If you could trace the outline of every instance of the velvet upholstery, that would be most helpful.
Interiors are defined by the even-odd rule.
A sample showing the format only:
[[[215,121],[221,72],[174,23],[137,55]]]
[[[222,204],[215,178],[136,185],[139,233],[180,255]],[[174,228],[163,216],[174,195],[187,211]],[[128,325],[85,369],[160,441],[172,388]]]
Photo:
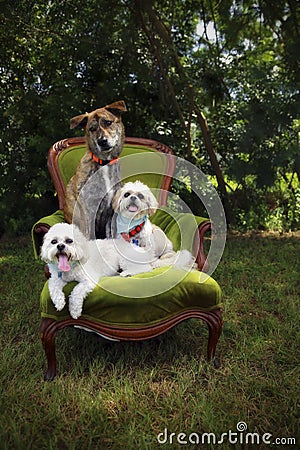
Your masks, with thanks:
[[[221,290],[216,281],[205,274],[195,270],[188,273],[182,270],[167,267],[156,269],[151,272],[137,275],[129,278],[117,277],[106,277],[100,280],[97,286],[85,300],[82,317],[108,324],[120,326],[139,326],[157,322],[189,308],[204,310],[211,310],[221,307]],[[47,281],[41,293],[41,311],[42,317],[58,320],[66,319],[69,315],[67,306],[60,312],[56,311],[50,298]],[[65,287],[65,293],[67,298],[76,283],[72,282]]]
[[[155,190],[161,187],[162,178],[165,171],[166,162],[163,154],[159,153],[153,149],[125,144],[120,158],[123,183],[136,180],[139,176],[131,174],[140,174],[142,170],[141,181]],[[60,156],[58,163],[62,180],[65,186],[73,175],[80,160],[86,151],[85,145],[78,145],[74,150],[74,147],[66,149]],[[132,155],[136,156],[133,158],[125,158]]]

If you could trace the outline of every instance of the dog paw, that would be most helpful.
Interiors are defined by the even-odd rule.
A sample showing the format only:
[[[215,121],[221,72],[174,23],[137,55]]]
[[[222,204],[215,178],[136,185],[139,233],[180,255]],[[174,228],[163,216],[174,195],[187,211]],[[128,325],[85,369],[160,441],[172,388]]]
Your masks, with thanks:
[[[65,297],[63,293],[59,293],[55,295],[55,298],[53,298],[53,302],[55,307],[57,311],[61,311],[65,306],[66,304]]]
[[[195,266],[198,267],[195,263],[195,259],[191,253],[186,250],[182,250],[177,252],[177,258],[174,264],[174,267],[179,269],[183,269],[188,271],[195,268]]]
[[[173,258],[176,256],[176,252],[174,251],[168,251],[168,252],[163,254],[158,258],[161,260]]]
[[[71,305],[70,303],[69,308],[69,312],[72,318],[74,319],[78,319],[82,314],[82,307],[78,305]]]
[[[82,314],[83,301],[78,301],[78,299],[75,299],[71,296],[69,300],[69,312],[72,318],[74,319],[78,319]]]
[[[75,311],[71,309],[70,308],[69,312],[71,316],[73,319],[77,319],[81,316],[82,312],[83,311],[77,311],[77,310]]]

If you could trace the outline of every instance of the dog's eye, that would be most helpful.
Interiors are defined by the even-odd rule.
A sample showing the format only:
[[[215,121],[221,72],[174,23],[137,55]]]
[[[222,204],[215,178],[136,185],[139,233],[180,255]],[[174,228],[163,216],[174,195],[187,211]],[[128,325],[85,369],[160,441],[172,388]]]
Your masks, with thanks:
[[[139,199],[142,199],[140,200],[144,199],[144,195],[140,193],[137,194],[137,195]]]
[[[68,244],[72,244],[73,242],[73,240],[69,238],[64,241]]]
[[[130,196],[130,192],[126,192],[124,195],[125,199],[126,198]]]
[[[104,127],[109,127],[111,126],[113,122],[112,121],[103,119],[102,123]]]
[[[52,245],[58,244],[56,243],[58,242],[57,239],[53,239],[51,242]]]

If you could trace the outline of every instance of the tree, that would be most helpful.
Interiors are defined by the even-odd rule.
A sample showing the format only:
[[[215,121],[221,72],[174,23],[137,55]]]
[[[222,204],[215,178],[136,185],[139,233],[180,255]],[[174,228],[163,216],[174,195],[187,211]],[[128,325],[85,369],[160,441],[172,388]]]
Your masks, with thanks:
[[[222,195],[225,210],[228,222],[231,220],[231,213],[229,205],[226,187],[222,171],[218,162],[210,135],[210,131],[205,116],[197,104],[195,98],[195,94],[192,82],[189,77],[184,68],[184,64],[181,60],[171,35],[171,31],[159,17],[157,13],[154,9],[154,0],[140,1],[142,0],[135,0],[142,27],[149,41],[153,56],[157,62],[160,73],[170,97],[171,103],[174,107],[186,136],[187,146],[185,155],[188,160],[192,160],[191,149],[191,122],[193,112],[201,130],[205,147],[218,182],[218,186]],[[174,86],[170,75],[170,71],[173,67],[178,74],[183,91],[189,100],[189,107],[185,119],[183,110],[177,98]],[[146,14],[148,18],[148,25],[145,19]]]
[[[76,0],[1,1],[1,85],[0,173],[2,181],[0,210],[3,221],[2,229],[20,231],[27,229],[43,213],[39,199],[54,198],[46,166],[47,150],[53,142],[69,134],[69,119],[73,116],[119,99],[125,99],[129,110],[125,118],[127,135],[146,136],[162,140],[173,148],[176,154],[192,161],[217,180],[226,209],[232,211],[237,224],[244,220],[251,225],[263,225],[270,208],[270,194],[283,215],[296,208],[298,189],[296,183],[299,166],[297,140],[299,131],[297,85],[299,78],[297,54],[299,46],[299,11],[296,1],[230,0],[219,2],[212,0],[133,1],[127,0],[87,0],[83,3]],[[297,226],[294,218],[286,226]],[[248,218],[251,209],[252,223]]]

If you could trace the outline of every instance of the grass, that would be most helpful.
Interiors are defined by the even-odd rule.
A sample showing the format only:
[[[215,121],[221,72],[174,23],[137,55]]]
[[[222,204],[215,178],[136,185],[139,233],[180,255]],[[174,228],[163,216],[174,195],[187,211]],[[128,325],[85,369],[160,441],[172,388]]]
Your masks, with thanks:
[[[224,293],[224,331],[216,351],[221,358],[221,368],[217,370],[205,361],[207,328],[195,320],[185,322],[159,338],[140,343],[113,343],[101,340],[93,334],[73,329],[60,331],[57,341],[58,376],[52,384],[43,381],[46,360],[39,338],[39,294],[44,282],[43,265],[33,259],[29,238],[0,240],[1,300],[1,350],[0,380],[1,390],[0,449],[117,449],[196,448],[233,448],[226,438],[223,444],[181,445],[177,442],[178,433],[183,432],[187,437],[179,436],[179,440],[190,438],[195,443],[195,434],[214,433],[218,439],[229,430],[236,432],[236,424],[241,421],[247,424],[247,431],[239,435],[239,443],[234,448],[250,448],[241,443],[247,432],[260,434],[260,443],[251,448],[268,448],[261,440],[264,433],[272,434],[271,442],[276,438],[297,438],[297,425],[299,421],[299,298],[299,275],[296,268],[300,239],[295,235],[233,235],[229,237],[222,261],[213,276],[220,284]],[[156,436],[168,429],[168,444],[159,444]]]

